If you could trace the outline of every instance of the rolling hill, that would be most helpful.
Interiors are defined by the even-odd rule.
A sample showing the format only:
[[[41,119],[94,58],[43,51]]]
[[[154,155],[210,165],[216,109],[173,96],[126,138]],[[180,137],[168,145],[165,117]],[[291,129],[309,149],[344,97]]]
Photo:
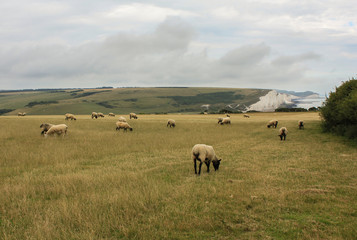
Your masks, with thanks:
[[[76,114],[89,114],[93,111],[107,113],[112,112],[118,114],[126,114],[130,112],[143,113],[176,113],[180,112],[191,113],[197,113],[207,110],[210,112],[215,112],[226,109],[232,111],[238,111],[243,110],[248,106],[258,101],[260,97],[265,95],[271,90],[263,89],[216,88],[194,88],[176,87],[172,88],[159,87],[155,88],[109,88],[87,89],[59,89],[37,90],[5,91],[0,91],[0,110],[5,115],[13,115],[19,112],[25,112],[30,115],[51,115],[64,114],[68,112]]]

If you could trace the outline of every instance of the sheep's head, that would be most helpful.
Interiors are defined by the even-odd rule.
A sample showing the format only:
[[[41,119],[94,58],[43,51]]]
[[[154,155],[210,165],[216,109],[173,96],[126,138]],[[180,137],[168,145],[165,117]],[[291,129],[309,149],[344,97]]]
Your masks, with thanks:
[[[133,128],[130,128],[130,131],[133,131]]]
[[[219,168],[219,164],[220,166],[221,159],[217,160],[212,161],[212,163],[214,167],[214,168],[216,172]]]

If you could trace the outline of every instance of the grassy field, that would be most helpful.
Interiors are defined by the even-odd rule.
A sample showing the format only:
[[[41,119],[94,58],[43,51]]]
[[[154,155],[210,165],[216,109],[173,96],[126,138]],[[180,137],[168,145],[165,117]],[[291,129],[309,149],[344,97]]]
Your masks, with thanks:
[[[231,115],[232,125],[218,126],[216,119],[219,115],[139,115],[139,120],[128,120],[134,130],[130,132],[114,131],[117,117],[92,120],[89,115],[78,116],[77,121],[65,121],[63,116],[28,116],[24,117],[0,116],[0,239],[208,239],[357,239],[357,144],[341,138],[320,132],[318,113],[256,113],[246,120],[241,114]],[[191,156],[191,149],[195,143],[204,143],[214,146],[217,156],[223,159],[219,171],[207,173],[204,165],[201,176],[195,176]],[[40,136],[40,126],[42,122],[66,123],[69,127],[67,136],[46,139]],[[273,118],[279,119],[279,127],[286,126],[289,131],[286,142],[279,140],[277,129],[266,129],[266,123]],[[166,127],[167,118],[176,119],[177,127],[172,129]],[[296,122],[301,119],[305,120],[305,130],[298,130]]]
[[[118,114],[129,114],[130,112],[143,113],[164,113],[193,112],[198,113],[204,110],[201,105],[206,104],[210,104],[210,111],[217,111],[223,108],[228,104],[236,105],[240,103],[243,109],[244,105],[248,106],[258,101],[260,97],[268,93],[270,90],[258,89],[218,88],[117,88],[113,89],[92,89],[31,91],[5,92],[0,92],[0,112],[4,109],[12,109],[14,110],[4,115],[15,115],[19,112],[25,112],[29,115],[61,115],[69,112],[75,114],[91,114],[93,111],[107,113],[112,112]]]

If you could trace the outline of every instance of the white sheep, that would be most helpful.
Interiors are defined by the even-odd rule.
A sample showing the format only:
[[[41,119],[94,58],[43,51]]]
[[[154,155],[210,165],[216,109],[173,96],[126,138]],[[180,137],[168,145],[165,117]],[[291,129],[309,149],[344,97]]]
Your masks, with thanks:
[[[227,118],[223,118],[222,122],[220,122],[221,125],[226,124],[231,124],[231,121],[229,117],[225,117]]]
[[[40,126],[40,127],[42,130],[41,135],[45,134],[53,125],[54,124],[46,123],[42,123]]]
[[[135,113],[131,113],[129,114],[130,120],[132,118],[137,119],[138,118],[136,114]]]
[[[73,114],[67,113],[65,115],[65,120],[76,120],[76,118]]]
[[[251,117],[247,114],[242,115],[245,117],[243,118],[249,118]]]
[[[98,113],[98,117],[100,117],[104,118],[105,117],[103,113],[99,112]]]
[[[44,135],[47,139],[47,136],[51,136],[55,134],[60,135],[62,135],[64,137],[66,135],[68,127],[66,124],[60,124],[58,125],[53,125]]]
[[[115,117],[115,114],[113,113],[109,113],[108,116],[111,117],[109,116],[114,117]]]
[[[121,115],[118,119],[119,122],[127,122],[126,118],[122,116]]]
[[[218,120],[218,124],[222,122],[223,121],[223,117],[219,117]]]
[[[280,139],[285,141],[286,140],[286,136],[288,132],[287,128],[285,127],[281,127],[279,130],[279,135],[277,135],[281,138]]]
[[[277,128],[278,122],[277,120],[270,120],[267,125],[268,128],[272,127]]]
[[[98,113],[94,112],[93,111],[91,116],[92,120],[93,118],[97,119],[98,117]]]
[[[18,116],[25,116],[27,114],[24,112],[18,112]]]
[[[300,129],[304,129],[304,124],[303,120],[299,120],[298,123],[299,130]]]
[[[204,161],[207,167],[207,171],[208,173],[211,161],[213,165],[216,172],[219,168],[219,164],[220,166],[221,159],[218,159],[212,146],[207,145],[203,144],[196,144],[192,149],[192,157],[194,162],[194,166],[195,174],[197,174],[197,165],[196,163],[197,159],[200,163],[199,164],[199,169],[198,173],[200,176],[201,171],[201,167]]]
[[[170,126],[170,128],[173,127],[177,126],[176,125],[176,124],[175,120],[171,119],[169,119],[167,123],[167,127]]]
[[[116,130],[124,129],[124,131],[127,131],[128,128],[131,132],[133,129],[127,122],[122,122],[118,121],[117,123],[116,121]]]

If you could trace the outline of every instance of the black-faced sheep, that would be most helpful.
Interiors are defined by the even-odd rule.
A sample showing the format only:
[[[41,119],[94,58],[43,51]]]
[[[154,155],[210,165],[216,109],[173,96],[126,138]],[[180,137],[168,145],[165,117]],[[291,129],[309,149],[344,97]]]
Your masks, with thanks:
[[[65,120],[76,120],[76,118],[73,114],[67,113],[65,115]]]
[[[299,130],[300,129],[304,129],[304,124],[303,120],[299,120],[298,123]]]
[[[137,119],[138,118],[136,114],[135,113],[131,113],[129,114],[130,120],[132,118]]]
[[[27,114],[24,112],[18,112],[18,116],[25,116]]]
[[[42,123],[40,126],[40,127],[42,130],[41,135],[45,134],[53,125],[54,124],[46,123]]]
[[[216,172],[219,168],[219,164],[220,166],[221,159],[218,159],[212,146],[207,145],[203,144],[196,144],[192,149],[192,157],[194,162],[194,166],[195,174],[197,174],[197,165],[196,161],[198,160],[200,162],[199,165],[199,169],[198,173],[200,176],[201,171],[201,167],[204,161],[207,167],[207,171],[208,173],[211,161],[213,165]]]
[[[91,116],[92,120],[93,118],[97,119],[98,117],[98,113],[94,112],[93,111]]]
[[[66,124],[60,124],[58,125],[53,125],[44,135],[45,137],[55,135],[53,134],[62,135],[64,137],[66,135],[68,127]]]
[[[249,118],[251,117],[247,114],[242,115],[245,117],[243,118]]]
[[[131,132],[133,129],[127,122],[122,122],[118,121],[117,123],[116,121],[116,130],[124,129],[124,131],[127,131],[128,128]]]
[[[277,120],[270,120],[267,125],[268,128],[272,127],[277,128],[278,122]]]
[[[222,122],[219,123],[222,125],[227,124],[231,124],[231,121],[229,117],[225,117],[227,118],[223,118]]]
[[[98,111],[98,115],[97,113],[98,117],[100,117],[104,118],[105,117],[103,113],[99,112]]]
[[[108,116],[111,117],[115,117],[115,114],[113,113],[109,113]]]
[[[223,117],[219,117],[218,120],[218,124],[219,124],[223,121]]]
[[[277,135],[281,138],[280,139],[285,141],[286,139],[286,138],[288,131],[286,127],[283,127],[279,129],[279,135]]]
[[[177,126],[176,125],[175,120],[171,119],[169,119],[167,123],[167,127],[170,126],[170,128],[173,127]]]
[[[127,122],[125,117],[121,116],[118,118],[119,123],[120,122]]]

